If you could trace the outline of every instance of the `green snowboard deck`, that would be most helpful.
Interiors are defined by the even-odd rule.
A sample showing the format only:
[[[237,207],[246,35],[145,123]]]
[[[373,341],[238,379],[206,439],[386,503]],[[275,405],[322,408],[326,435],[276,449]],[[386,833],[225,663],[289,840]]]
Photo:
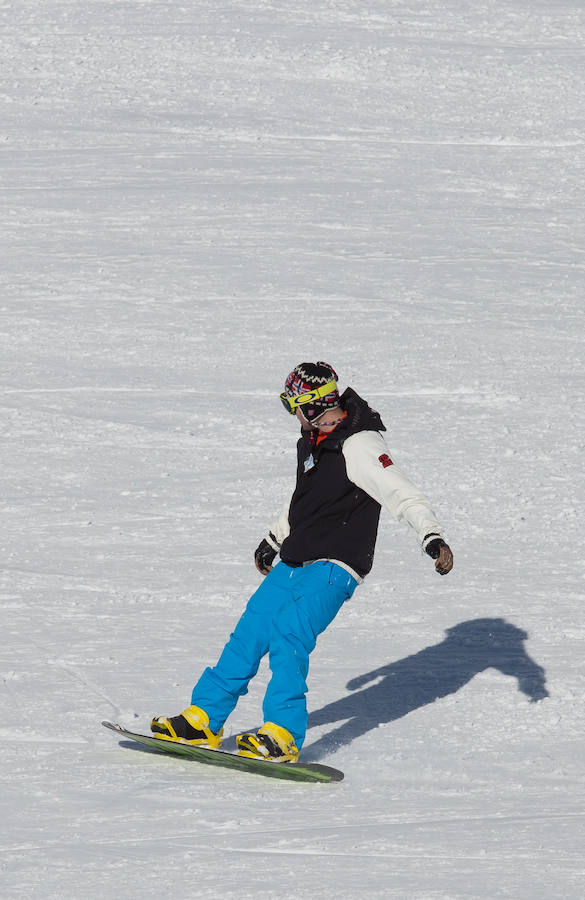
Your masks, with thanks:
[[[177,756],[205,764],[239,770],[268,777],[305,782],[318,782],[325,783],[342,780],[345,774],[337,769],[316,763],[277,763],[244,757],[226,751],[214,750],[176,741],[170,741],[154,736],[138,734],[130,731],[115,723],[104,721],[101,724],[118,735],[129,739],[165,755]]]

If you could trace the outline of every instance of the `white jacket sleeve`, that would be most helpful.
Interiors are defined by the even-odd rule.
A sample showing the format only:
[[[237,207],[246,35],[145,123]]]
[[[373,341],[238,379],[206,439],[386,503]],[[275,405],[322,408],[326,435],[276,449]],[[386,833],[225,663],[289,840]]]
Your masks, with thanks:
[[[365,491],[393,515],[397,520],[406,522],[415,532],[424,549],[428,541],[424,540],[428,535],[444,537],[443,532],[427,498],[392,461],[385,440],[379,432],[365,431],[350,436],[344,443],[343,450],[348,478]]]
[[[271,524],[268,535],[266,539],[273,549],[278,552],[283,542],[290,532],[289,516],[290,498],[283,507],[277,519]]]

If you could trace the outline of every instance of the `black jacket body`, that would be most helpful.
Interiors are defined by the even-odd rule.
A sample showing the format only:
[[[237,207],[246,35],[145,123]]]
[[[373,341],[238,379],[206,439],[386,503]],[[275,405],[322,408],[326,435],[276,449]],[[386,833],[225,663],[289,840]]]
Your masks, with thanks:
[[[297,480],[289,511],[290,534],[284,541],[280,550],[281,560],[291,566],[317,559],[330,559],[344,562],[362,578],[371,570],[381,508],[379,503],[348,479],[342,445],[350,436],[363,431],[385,431],[381,417],[349,387],[340,398],[341,408],[347,412],[347,417],[334,431],[317,445],[314,439],[315,432],[303,432],[297,446]]]

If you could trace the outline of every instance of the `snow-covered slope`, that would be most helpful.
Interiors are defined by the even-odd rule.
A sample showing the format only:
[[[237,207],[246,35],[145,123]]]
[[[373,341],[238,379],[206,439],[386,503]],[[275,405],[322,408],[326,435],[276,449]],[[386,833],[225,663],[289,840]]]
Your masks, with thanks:
[[[583,186],[585,182],[583,64],[585,9],[581,0],[369,0],[145,2],[22,0],[1,6],[0,155],[2,490],[1,790],[0,865],[3,895],[10,898],[211,897],[338,898],[579,900],[585,892],[584,665],[583,479],[585,355]],[[105,717],[146,729],[151,714],[175,714],[187,704],[194,679],[216,656],[258,578],[251,554],[292,485],[296,432],[276,397],[286,374],[299,360],[324,358],[383,414],[394,456],[432,498],[455,552],[455,570],[440,579],[404,528],[384,518],[373,572],[319,643],[312,660],[307,759],[321,759],[347,772],[340,786],[298,786],[203,768],[122,748],[98,723]],[[231,734],[259,723],[265,667],[228,724]]]

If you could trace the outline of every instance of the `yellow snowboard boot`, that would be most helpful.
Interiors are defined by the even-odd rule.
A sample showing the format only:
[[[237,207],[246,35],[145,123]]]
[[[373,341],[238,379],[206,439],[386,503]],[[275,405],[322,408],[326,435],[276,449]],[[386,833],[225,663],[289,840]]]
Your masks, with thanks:
[[[212,732],[209,727],[209,718],[206,712],[200,708],[192,705],[178,715],[170,718],[162,717],[153,717],[151,724],[151,731],[158,737],[165,740],[195,745],[217,750],[221,746],[223,734],[223,728],[217,733]]]
[[[299,752],[295,744],[292,734],[284,728],[270,722],[264,724],[257,732],[244,733],[236,738],[238,749],[238,754],[245,757],[262,759],[273,762],[297,762]]]

